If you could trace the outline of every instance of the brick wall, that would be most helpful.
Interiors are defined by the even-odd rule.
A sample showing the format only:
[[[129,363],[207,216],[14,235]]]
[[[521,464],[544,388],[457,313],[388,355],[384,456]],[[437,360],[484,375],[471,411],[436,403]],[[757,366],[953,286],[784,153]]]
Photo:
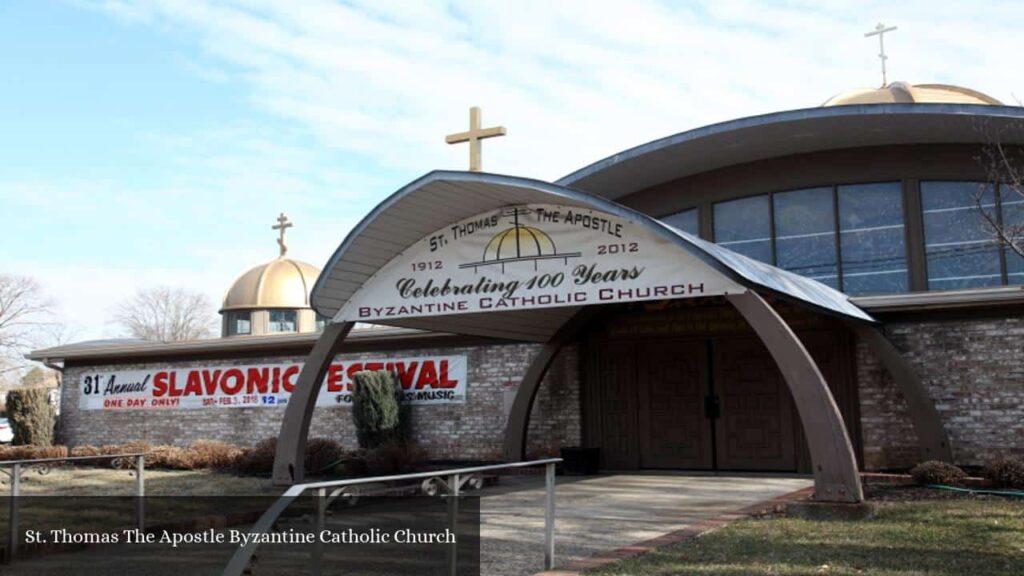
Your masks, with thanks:
[[[67,445],[122,443],[131,440],[145,440],[155,444],[187,444],[198,439],[214,439],[248,446],[263,438],[277,435],[284,407],[158,410],[79,411],[79,380],[84,373],[124,370],[286,362],[302,362],[302,357],[280,357],[248,358],[243,361],[223,360],[186,361],[162,364],[120,364],[115,366],[71,367],[65,373],[60,434]],[[500,459],[508,410],[523,375],[540,347],[534,343],[435,349],[410,349],[393,352],[392,356],[414,356],[467,354],[467,398],[464,404],[414,406],[411,411],[413,429],[418,442],[435,459]],[[567,348],[555,360],[536,398],[529,434],[529,451],[539,454],[551,453],[563,445],[578,445],[580,441],[580,404],[577,353],[574,348]],[[315,410],[309,437],[328,437],[339,441],[349,448],[356,447],[350,407],[322,406]],[[387,351],[337,356],[341,362],[388,356]]]
[[[1024,317],[932,322],[886,323],[885,332],[918,373],[936,406],[951,442],[955,461],[962,465],[981,465],[1002,454],[1024,455]],[[866,344],[857,343],[857,375],[860,391],[863,441],[866,469],[877,469],[909,467],[921,460],[904,398]]]
[[[919,374],[938,409],[959,465],[980,465],[1001,454],[1024,455],[1024,317],[992,319],[888,323],[884,330]],[[467,354],[467,403],[459,405],[415,406],[411,412],[418,442],[435,458],[468,459],[500,459],[506,418],[521,378],[540,346],[531,344],[503,345],[395,351],[393,355]],[[245,445],[277,433],[283,407],[155,411],[78,411],[78,380],[85,371],[151,369],[158,365],[125,365],[67,369],[62,400],[61,434],[68,445],[109,444],[140,438],[155,443],[186,444],[200,438],[218,439]],[[865,467],[872,470],[909,467],[920,461],[917,440],[901,393],[866,345],[858,343],[856,352]],[[560,446],[577,445],[581,442],[580,388],[578,350],[570,346],[556,358],[542,386],[533,409],[528,438],[528,455],[539,456],[555,453]],[[310,436],[333,438],[352,448],[355,442],[349,407],[324,406],[315,410]],[[294,356],[245,359],[244,364],[302,361]],[[173,367],[231,365],[235,361],[174,362]],[[386,352],[338,356],[340,361],[383,357]]]

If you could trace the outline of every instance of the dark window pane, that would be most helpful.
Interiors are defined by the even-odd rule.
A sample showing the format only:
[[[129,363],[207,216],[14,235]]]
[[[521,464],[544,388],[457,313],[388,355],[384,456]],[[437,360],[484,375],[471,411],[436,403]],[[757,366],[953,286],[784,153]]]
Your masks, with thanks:
[[[251,313],[247,311],[229,311],[227,314],[227,327],[229,336],[238,335],[245,335],[251,333]]]
[[[819,281],[834,288],[838,288],[838,272],[836,264],[835,233],[832,188],[815,188],[779,193],[773,195],[776,248],[776,266]]]
[[[698,210],[694,208],[666,216],[661,219],[664,223],[695,236],[699,236],[698,217]]]
[[[1003,224],[1005,230],[1011,230],[1024,231],[1024,191],[1004,184],[1000,189]],[[1024,284],[1024,257],[1008,247],[1005,248],[1007,267],[1007,280],[1009,284]]]
[[[714,227],[714,237],[716,243],[729,249],[764,262],[771,262],[769,207],[769,200],[767,194],[732,201],[716,203],[713,207]]]
[[[292,310],[271,310],[269,313],[269,321],[268,328],[269,332],[293,332],[297,331],[297,312]]]
[[[999,250],[976,203],[976,197],[981,193],[982,209],[994,210],[994,193],[982,183],[948,182],[921,182],[921,193],[924,221],[924,230],[929,289],[943,290],[998,285],[1002,283],[999,259]]]
[[[881,183],[842,186],[838,188],[839,217],[843,276],[843,292],[853,295],[907,292],[908,288],[908,272],[906,260],[904,218],[900,183]]]

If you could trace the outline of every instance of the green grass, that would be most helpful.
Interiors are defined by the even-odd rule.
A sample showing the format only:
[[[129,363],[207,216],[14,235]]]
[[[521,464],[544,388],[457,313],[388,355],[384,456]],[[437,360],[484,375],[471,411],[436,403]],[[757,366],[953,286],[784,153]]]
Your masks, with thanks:
[[[135,479],[128,471],[101,467],[63,466],[52,468],[47,475],[40,475],[32,471],[26,473],[21,484],[21,494],[28,496],[131,496],[135,494]],[[189,471],[157,470],[146,469],[144,473],[146,494],[152,496],[211,496],[230,495],[235,496],[272,495],[280,493],[283,489],[272,487],[268,477],[244,476],[206,470]],[[0,495],[6,496],[9,491],[9,485],[0,486]]]
[[[915,576],[922,575],[975,576],[1024,574],[1024,501],[994,500],[954,500],[883,504],[876,519],[861,522],[812,521],[784,518],[764,520],[743,520],[691,541],[661,548],[639,557],[612,564],[587,574],[644,576],[651,575],[711,575],[715,576],[828,574],[833,575]]]
[[[73,531],[99,528],[112,529],[134,527],[134,501],[130,498],[99,499],[90,497],[99,496],[134,497],[136,486],[135,479],[128,471],[97,467],[64,466],[51,469],[48,474],[40,475],[31,470],[26,473],[20,486],[23,499],[19,502],[20,530],[35,529],[45,531],[59,526]],[[247,511],[262,511],[284,489],[271,486],[267,477],[243,476],[206,470],[192,471],[145,470],[145,492],[149,499],[146,516],[149,525],[211,515],[211,502],[195,498],[202,496],[226,496],[261,497],[235,501]],[[8,529],[9,516],[7,500],[0,500],[0,540],[5,540]],[[10,495],[9,482],[0,485],[0,498]],[[238,508],[217,512],[239,512]]]

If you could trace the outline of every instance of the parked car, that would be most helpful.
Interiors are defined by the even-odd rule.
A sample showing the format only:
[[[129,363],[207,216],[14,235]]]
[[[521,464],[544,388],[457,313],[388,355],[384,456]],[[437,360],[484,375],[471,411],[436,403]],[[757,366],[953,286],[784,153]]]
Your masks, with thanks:
[[[0,418],[0,443],[5,444],[11,443],[13,440],[13,430],[8,419],[6,418]]]

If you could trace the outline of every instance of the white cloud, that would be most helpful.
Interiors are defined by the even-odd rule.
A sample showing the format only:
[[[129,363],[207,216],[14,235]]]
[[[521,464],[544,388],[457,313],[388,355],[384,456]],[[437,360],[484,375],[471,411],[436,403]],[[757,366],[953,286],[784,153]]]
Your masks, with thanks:
[[[108,0],[87,5],[133,27],[151,27],[193,43],[199,52],[180,55],[181,65],[200,79],[242,88],[255,107],[285,121],[300,137],[257,126],[221,125],[201,134],[145,135],[163,144],[177,173],[138,192],[117,181],[86,184],[96,193],[84,198],[79,187],[32,182],[59,195],[61,210],[94,210],[93,196],[152,216],[162,205],[153,198],[188,206],[189,220],[161,241],[168,245],[147,261],[130,265],[70,267],[23,261],[64,302],[66,312],[90,327],[101,323],[112,303],[141,286],[161,283],[201,287],[216,303],[235,274],[276,254],[267,229],[278,210],[287,210],[300,226],[293,230],[295,255],[320,265],[371,204],[416,175],[437,168],[464,168],[466,148],[444,146],[443,135],[465,129],[469,105],[483,106],[485,124],[507,124],[510,135],[484,144],[484,167],[490,171],[553,179],[628,147],[704,124],[778,110],[816,106],[838,91],[880,82],[876,40],[862,37],[880,19],[900,29],[886,38],[891,80],[960,83],[1009,102],[1022,91],[1016,59],[1024,43],[1019,33],[1024,4],[1009,2],[973,3],[796,1],[773,3],[733,0],[700,2],[602,1],[439,2],[357,0],[343,4],[321,0],[162,0],[148,1]],[[159,255],[185,251],[191,263],[163,266]],[[219,223],[235,237],[210,230]],[[252,223],[258,213],[267,225]]]
[[[1016,90],[1012,59],[1022,44],[1016,26],[1023,14],[1021,6],[1004,2],[985,6],[925,2],[856,4],[799,2],[771,4],[735,1],[680,4],[671,2],[356,2],[345,5],[321,0],[210,2],[164,1],[131,6],[134,21],[152,21],[198,33],[209,60],[241,70],[256,105],[311,129],[326,145],[365,156],[387,168],[417,171],[465,165],[465,150],[444,148],[441,136],[464,128],[467,106],[484,105],[487,122],[508,124],[509,137],[485,144],[486,169],[552,179],[629,146],[711,122],[782,109],[815,106],[839,90],[878,82],[877,47],[862,35],[882,14],[901,29],[889,37],[891,77],[916,81],[948,81],[973,86],[1006,99]],[[128,10],[119,2],[114,14]],[[146,19],[135,14],[147,6]]]

